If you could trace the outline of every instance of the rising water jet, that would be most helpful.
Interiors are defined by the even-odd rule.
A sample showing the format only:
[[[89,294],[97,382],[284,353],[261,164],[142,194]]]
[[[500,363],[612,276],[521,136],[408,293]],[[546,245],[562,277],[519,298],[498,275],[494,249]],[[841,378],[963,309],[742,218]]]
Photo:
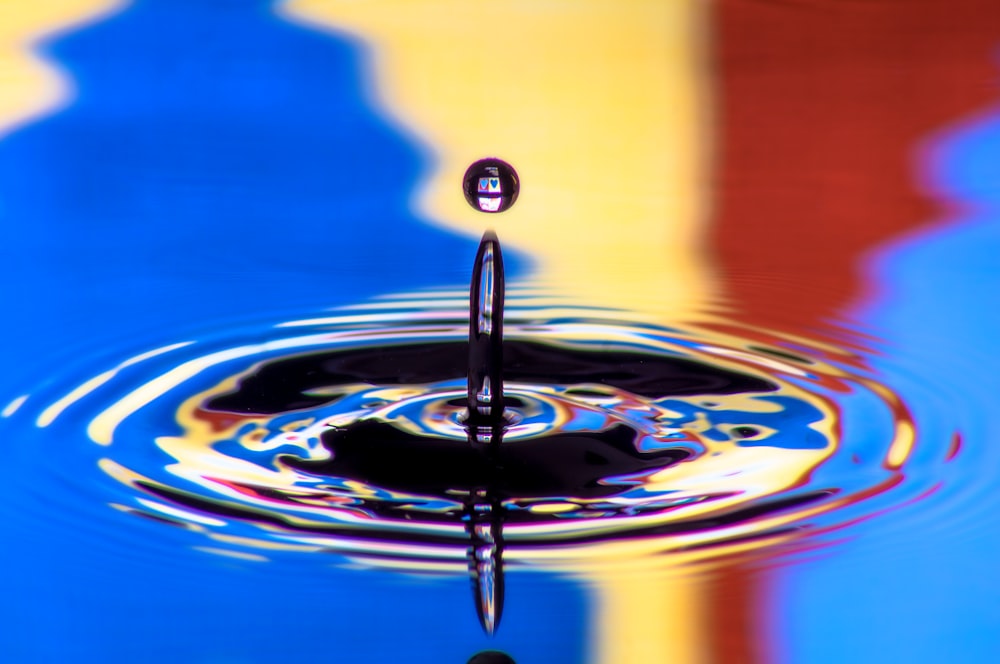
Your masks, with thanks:
[[[470,540],[468,552],[469,567],[477,615],[484,630],[492,636],[498,627],[502,616],[505,588],[503,569],[503,510],[501,498],[497,496],[498,455],[504,431],[503,348],[503,314],[505,291],[505,278],[500,244],[496,234],[489,230],[482,238],[474,264],[470,289],[467,399],[468,413],[465,419],[470,445],[484,450],[493,468],[486,485],[471,492],[464,519]]]

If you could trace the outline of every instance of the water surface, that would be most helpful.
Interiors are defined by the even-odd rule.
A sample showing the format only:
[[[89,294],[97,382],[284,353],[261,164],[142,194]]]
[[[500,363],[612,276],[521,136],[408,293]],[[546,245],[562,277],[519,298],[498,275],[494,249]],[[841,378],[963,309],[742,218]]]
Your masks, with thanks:
[[[0,217],[4,221],[2,426],[8,454],[2,496],[5,598],[0,651],[10,661],[167,661],[465,661],[479,650],[502,649],[519,661],[843,662],[885,659],[993,661],[998,654],[994,424],[988,417],[998,394],[996,167],[996,10],[986,2],[802,3],[650,3],[629,11],[596,3],[553,11],[512,4],[507,20],[537,67],[502,67],[495,56],[447,58],[471,26],[497,25],[489,7],[373,17],[344,5],[139,1],[34,45],[68,82],[63,102],[27,120],[20,110],[0,142]],[[511,284],[508,335],[521,359],[511,375],[510,458],[542,473],[503,475],[487,502],[503,516],[506,601],[495,637],[482,632],[469,589],[467,495],[490,483],[463,440],[465,290],[483,218],[464,204],[459,176],[467,164],[491,153],[512,160],[523,181],[517,207],[489,219],[502,236]],[[336,429],[358,423],[401,431],[427,453],[393,467],[338,437]],[[436,474],[433,459],[457,456],[462,475]],[[455,71],[455,62],[485,72],[481,81]],[[486,43],[513,48],[499,27]]]

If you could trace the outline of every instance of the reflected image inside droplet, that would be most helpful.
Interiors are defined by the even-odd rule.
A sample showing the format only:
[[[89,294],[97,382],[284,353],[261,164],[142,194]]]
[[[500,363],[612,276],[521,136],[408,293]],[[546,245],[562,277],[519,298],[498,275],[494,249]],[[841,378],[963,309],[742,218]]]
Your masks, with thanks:
[[[473,208],[481,212],[496,213],[509,209],[517,199],[519,191],[519,178],[513,167],[506,162],[495,158],[486,158],[473,163],[467,170],[463,179],[463,188],[466,199]]]

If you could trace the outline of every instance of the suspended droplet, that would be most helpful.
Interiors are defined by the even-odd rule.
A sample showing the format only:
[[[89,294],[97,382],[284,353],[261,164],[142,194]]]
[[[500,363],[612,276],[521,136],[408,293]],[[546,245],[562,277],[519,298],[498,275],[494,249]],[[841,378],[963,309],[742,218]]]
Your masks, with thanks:
[[[510,208],[516,200],[519,192],[519,177],[511,165],[499,159],[487,158],[473,163],[466,172],[464,178],[464,191],[466,199],[475,210],[491,213],[501,212]]]

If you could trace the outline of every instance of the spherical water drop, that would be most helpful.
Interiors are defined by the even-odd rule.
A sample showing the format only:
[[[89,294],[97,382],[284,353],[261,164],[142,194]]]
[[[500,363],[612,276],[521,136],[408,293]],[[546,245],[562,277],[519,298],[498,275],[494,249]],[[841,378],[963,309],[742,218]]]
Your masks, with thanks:
[[[519,190],[519,177],[511,165],[499,159],[493,158],[486,158],[473,163],[467,170],[464,176],[463,185],[465,197],[472,207],[480,212],[495,213],[505,211],[515,203]]]

